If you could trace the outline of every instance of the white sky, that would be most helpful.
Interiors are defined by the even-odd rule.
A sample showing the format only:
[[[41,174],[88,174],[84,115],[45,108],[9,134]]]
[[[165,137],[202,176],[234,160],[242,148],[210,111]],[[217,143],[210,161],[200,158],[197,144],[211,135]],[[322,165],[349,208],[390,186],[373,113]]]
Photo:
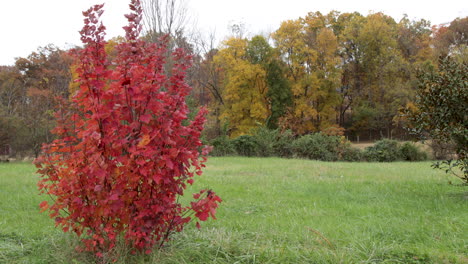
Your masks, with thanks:
[[[367,0],[276,0],[189,0],[191,15],[197,19],[197,27],[203,32],[216,31],[218,38],[223,38],[227,33],[228,25],[233,22],[243,22],[250,33],[272,32],[278,28],[281,21],[305,16],[308,12],[319,11],[325,14],[332,10],[337,10],[341,12],[350,12],[357,11],[366,16],[370,11],[377,12],[381,11],[398,21],[406,12],[410,19],[426,19],[435,24],[450,22],[457,17],[463,17],[468,16],[468,1],[458,0],[445,0],[441,1],[429,0]],[[123,34],[122,27],[127,23],[123,15],[128,13],[128,0],[1,0],[0,7],[0,31],[1,35],[0,50],[0,65],[12,65],[15,57],[26,57],[40,46],[52,43],[62,48],[80,44],[79,33],[83,22],[82,11],[97,3],[106,3],[103,19],[105,25],[108,29],[107,36],[112,37]]]

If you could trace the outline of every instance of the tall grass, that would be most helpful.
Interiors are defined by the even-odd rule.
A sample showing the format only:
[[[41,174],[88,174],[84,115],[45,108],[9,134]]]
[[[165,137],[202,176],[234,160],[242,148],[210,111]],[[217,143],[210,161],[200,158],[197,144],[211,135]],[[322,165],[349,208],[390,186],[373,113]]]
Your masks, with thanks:
[[[468,195],[466,187],[448,184],[450,178],[440,171],[431,169],[429,162],[415,163],[331,163],[306,160],[293,160],[274,158],[211,158],[204,174],[187,193],[191,193],[202,188],[213,188],[224,200],[218,211],[218,220],[203,223],[201,231],[190,225],[161,251],[145,256],[132,256],[123,244],[105,258],[103,262],[130,263],[468,263]],[[38,197],[35,185],[37,178],[32,165],[19,163],[15,164],[0,164],[0,263],[93,263],[97,261],[92,255],[74,252],[74,248],[78,243],[75,237],[55,229],[52,221],[44,214],[39,214],[38,203],[45,197]]]

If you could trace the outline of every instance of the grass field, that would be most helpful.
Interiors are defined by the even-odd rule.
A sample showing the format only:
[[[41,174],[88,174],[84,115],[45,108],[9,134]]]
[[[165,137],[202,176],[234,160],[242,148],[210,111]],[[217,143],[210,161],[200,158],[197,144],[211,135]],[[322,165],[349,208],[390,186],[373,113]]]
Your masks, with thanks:
[[[200,231],[192,225],[176,236],[165,249],[147,256],[132,256],[124,246],[119,247],[105,259],[110,262],[118,255],[117,263],[468,263],[468,187],[447,184],[453,178],[430,168],[430,163],[332,163],[303,160],[291,160],[275,158],[211,158],[204,176],[200,177],[190,193],[202,188],[213,188],[224,200],[218,212],[218,220],[205,223]],[[35,184],[38,178],[32,165],[24,163],[0,164],[0,263],[96,263],[92,255],[74,252],[77,241],[73,235],[65,234],[54,228],[53,223],[46,214],[39,214],[38,205],[43,198],[38,196]]]

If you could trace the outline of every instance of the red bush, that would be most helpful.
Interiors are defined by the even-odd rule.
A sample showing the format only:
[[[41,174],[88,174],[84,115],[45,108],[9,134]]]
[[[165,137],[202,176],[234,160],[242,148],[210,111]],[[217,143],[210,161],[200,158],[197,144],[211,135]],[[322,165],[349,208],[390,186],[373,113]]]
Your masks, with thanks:
[[[190,58],[180,49],[173,53],[174,65],[170,73],[165,74],[164,67],[167,42],[163,39],[160,44],[148,43],[138,38],[141,28],[142,11],[138,0],[132,0],[130,7],[132,13],[126,16],[129,22],[126,30],[126,42],[117,45],[115,58],[110,61],[105,51],[105,27],[98,21],[103,12],[103,5],[97,5],[84,12],[85,25],[81,33],[84,48],[76,53],[79,89],[69,102],[63,101],[61,109],[56,113],[57,125],[53,132],[58,136],[52,143],[43,147],[43,154],[35,161],[42,178],[38,184],[41,193],[49,194],[55,201],[50,205],[46,202],[41,203],[42,210],[50,210],[50,215],[65,232],[71,230],[83,239],[85,249],[100,254],[114,247],[118,237],[122,235],[126,242],[138,250],[150,252],[155,243],[161,246],[173,232],[179,232],[191,219],[191,214],[203,222],[209,217],[215,218],[215,210],[221,200],[211,191],[202,191],[194,196],[197,201],[183,207],[178,201],[178,197],[183,195],[187,184],[193,184],[194,173],[201,176],[207,148],[203,148],[200,137],[205,119],[206,109],[201,109],[192,122],[187,117],[189,111],[185,99],[191,89],[184,81],[186,70],[189,66]]]

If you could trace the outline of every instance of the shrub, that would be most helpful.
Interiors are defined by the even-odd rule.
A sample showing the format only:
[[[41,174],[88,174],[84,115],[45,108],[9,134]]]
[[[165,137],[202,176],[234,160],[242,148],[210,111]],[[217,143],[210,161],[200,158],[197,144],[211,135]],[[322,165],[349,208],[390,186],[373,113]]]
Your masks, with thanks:
[[[254,156],[258,156],[259,144],[254,136],[248,135],[242,135],[232,140],[232,142],[237,153],[238,154],[242,156],[249,156],[247,157]]]
[[[219,137],[214,139],[210,141],[210,145],[212,145],[213,149],[210,153],[211,156],[223,156],[236,155],[237,153],[234,145],[231,139],[230,140],[228,136],[221,136]]]
[[[295,156],[302,158],[317,160],[330,161],[335,161],[339,159],[340,150],[341,138],[336,136],[328,136],[321,133],[316,133],[303,136],[295,140],[292,144],[292,148]]]
[[[273,147],[275,155],[281,157],[289,158],[293,156],[293,143],[295,139],[293,134],[291,130],[287,130],[283,132],[279,132],[275,143]]]
[[[363,161],[364,159],[364,153],[360,149],[353,147],[349,144],[346,144],[342,152],[341,156],[341,160],[346,161],[352,162],[356,162]]]
[[[274,156],[275,154],[275,146],[278,140],[280,134],[278,129],[275,130],[269,129],[265,127],[260,127],[254,132],[253,136],[255,140],[256,144],[256,149],[255,151],[256,155],[264,157]]]
[[[180,49],[173,53],[173,66],[170,76],[165,74],[164,59],[167,52],[167,39],[157,44],[148,43],[138,38],[141,28],[142,11],[138,0],[132,0],[130,7],[133,13],[126,16],[130,25],[125,27],[126,41],[115,46],[116,55],[114,59],[108,57],[105,51],[104,28],[99,22],[103,5],[97,5],[85,12],[85,26],[81,32],[84,48],[76,53],[77,59],[78,89],[70,102],[63,100],[61,108],[56,114],[58,126],[53,130],[57,137],[51,144],[43,146],[43,154],[35,161],[42,178],[38,184],[40,191],[55,198],[51,206],[46,201],[40,204],[42,210],[49,210],[50,216],[64,232],[72,231],[82,238],[86,250],[95,252],[98,256],[114,247],[119,237],[135,249],[149,253],[155,244],[161,247],[171,234],[181,231],[193,217],[203,222],[215,214],[220,198],[211,191],[203,190],[193,195],[195,201],[184,207],[178,202],[188,184],[192,184],[194,175],[201,175],[206,157],[201,159],[201,154],[206,155],[207,149],[200,153],[203,146],[200,137],[205,119],[206,110],[200,110],[191,122],[184,123],[188,118],[189,110],[186,104],[186,98],[191,89],[185,82],[185,72],[190,58]]]
[[[366,148],[364,152],[364,156],[367,161],[390,162],[400,160],[402,160],[401,152],[399,149],[398,142],[394,140],[386,139],[376,141],[374,145]]]
[[[234,139],[231,139],[227,136],[220,136],[210,141],[209,144],[214,147],[210,154],[211,156],[227,156],[231,155],[252,156],[268,157],[273,156],[286,157],[290,157],[293,155],[292,144],[294,137],[290,131],[286,131],[282,133],[277,129],[273,130],[263,127],[261,127],[254,131],[254,135],[244,135]]]
[[[401,156],[403,160],[408,161],[421,161],[429,159],[427,153],[422,150],[416,146],[416,145],[409,142],[404,142],[400,147]]]

